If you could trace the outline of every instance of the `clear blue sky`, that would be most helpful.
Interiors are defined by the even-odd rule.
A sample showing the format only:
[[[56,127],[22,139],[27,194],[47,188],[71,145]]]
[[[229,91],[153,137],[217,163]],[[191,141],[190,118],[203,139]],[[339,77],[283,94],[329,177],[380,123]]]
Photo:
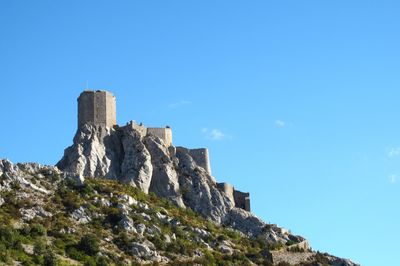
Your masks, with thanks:
[[[15,162],[30,161],[53,164],[61,158],[64,148],[71,144],[76,128],[76,99],[88,82],[90,88],[111,90],[117,97],[118,123],[123,124],[132,119],[150,126],[171,126],[174,131],[174,144],[191,147],[210,147],[213,172],[217,180],[231,182],[238,189],[251,192],[253,212],[267,221],[276,223],[308,238],[315,249],[350,258],[364,265],[395,266],[400,264],[399,242],[400,236],[400,7],[399,1],[132,1],[33,1],[1,0],[0,5],[0,60],[1,122],[0,155]]]

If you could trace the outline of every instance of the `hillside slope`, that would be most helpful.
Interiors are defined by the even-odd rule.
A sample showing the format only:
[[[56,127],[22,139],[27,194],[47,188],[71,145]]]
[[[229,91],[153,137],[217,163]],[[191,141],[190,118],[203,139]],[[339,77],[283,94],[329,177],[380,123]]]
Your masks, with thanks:
[[[153,193],[147,194],[129,184],[123,184],[116,180],[97,178],[86,178],[62,172],[55,167],[35,164],[13,164],[6,160],[0,160],[0,242],[0,262],[9,265],[144,265],[284,265],[317,265],[356,265],[352,262],[302,248],[303,239],[294,236],[275,226],[265,224],[262,234],[257,236],[243,233],[228,226],[220,225],[214,220],[195,213],[191,208],[182,208],[165,198],[160,198]],[[279,231],[280,236],[278,242],[264,236],[275,234]],[[247,219],[255,219],[250,214]]]

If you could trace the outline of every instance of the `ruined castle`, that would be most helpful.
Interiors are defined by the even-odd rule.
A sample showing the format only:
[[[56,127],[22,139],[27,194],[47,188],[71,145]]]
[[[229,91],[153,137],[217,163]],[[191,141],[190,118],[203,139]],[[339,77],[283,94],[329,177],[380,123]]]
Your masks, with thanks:
[[[119,126],[117,125],[116,112],[116,98],[112,93],[104,90],[87,90],[82,92],[78,98],[78,128],[88,123],[90,124],[99,125],[118,130]],[[145,127],[142,123],[138,124],[134,121],[130,121],[124,127],[130,127],[138,132],[143,137],[150,135],[159,138],[166,147],[172,147],[172,129],[168,126],[164,128]],[[235,190],[233,186],[227,183],[215,183],[218,189],[234,202],[236,207],[249,211],[250,211],[250,200],[249,193],[246,193]],[[202,167],[211,177],[211,169],[208,148],[190,149],[182,147],[176,147],[176,150],[184,151],[190,155],[195,163],[200,167]]]

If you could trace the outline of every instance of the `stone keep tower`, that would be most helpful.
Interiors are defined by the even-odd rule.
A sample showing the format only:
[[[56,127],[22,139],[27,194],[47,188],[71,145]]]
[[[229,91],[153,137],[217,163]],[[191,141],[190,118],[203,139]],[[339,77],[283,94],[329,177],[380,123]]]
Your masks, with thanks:
[[[87,90],[82,92],[78,98],[78,128],[87,123],[91,123],[97,125],[102,125],[107,127],[111,127],[116,125],[116,100],[112,93],[104,90],[97,90],[95,91]]]

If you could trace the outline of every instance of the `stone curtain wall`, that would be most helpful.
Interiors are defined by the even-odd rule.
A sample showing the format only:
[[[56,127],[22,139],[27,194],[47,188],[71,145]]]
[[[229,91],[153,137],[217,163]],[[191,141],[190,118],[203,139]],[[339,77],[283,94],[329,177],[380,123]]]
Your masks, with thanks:
[[[250,212],[251,211],[250,206],[250,197],[249,193],[239,192],[241,191],[234,190],[233,196],[234,196],[235,203],[236,207],[243,209]]]
[[[208,149],[204,148],[199,148],[201,149],[189,149],[189,153],[196,163],[197,164],[203,168],[211,175],[211,169],[209,157]]]
[[[231,184],[227,183],[217,183],[217,187],[220,191],[224,192],[227,197],[235,204],[235,207],[243,209],[250,212],[250,197],[249,193],[242,192],[234,189],[234,188]]]
[[[147,133],[148,135],[152,135],[158,137],[163,140],[164,144],[168,147],[172,145],[172,132],[171,128],[147,128]]]
[[[233,202],[235,202],[233,194],[234,194],[234,190],[233,186],[227,183],[217,183],[217,188],[221,191],[225,193],[229,199]]]

